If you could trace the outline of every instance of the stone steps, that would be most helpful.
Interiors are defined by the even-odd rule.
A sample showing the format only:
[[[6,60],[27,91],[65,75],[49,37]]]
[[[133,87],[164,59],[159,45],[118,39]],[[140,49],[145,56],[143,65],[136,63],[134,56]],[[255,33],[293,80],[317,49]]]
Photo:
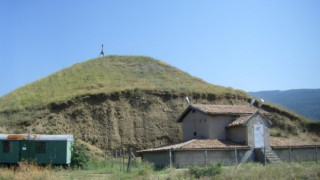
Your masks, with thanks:
[[[270,147],[266,148],[265,149],[265,153],[263,148],[262,150],[261,148],[261,152],[264,154],[265,154],[267,162],[272,163],[280,163],[282,162],[278,156],[277,157],[276,153],[274,153]]]

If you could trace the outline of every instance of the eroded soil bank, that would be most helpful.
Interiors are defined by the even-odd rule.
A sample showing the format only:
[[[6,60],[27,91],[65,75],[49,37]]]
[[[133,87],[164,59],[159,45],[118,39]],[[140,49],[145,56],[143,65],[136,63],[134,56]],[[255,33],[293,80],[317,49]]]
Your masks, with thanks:
[[[99,148],[104,151],[108,151],[123,148],[132,148],[136,150],[180,142],[182,137],[182,133],[181,124],[175,121],[188,105],[184,99],[187,95],[193,104],[199,103],[210,104],[249,104],[250,99],[243,97],[230,94],[217,95],[211,94],[177,94],[164,92],[136,90],[119,92],[108,94],[103,94],[89,95],[76,98],[69,101],[57,103],[52,103],[46,107],[28,111],[20,112],[2,112],[0,115],[8,120],[0,130],[6,133],[23,133],[60,134],[71,133],[78,139]],[[283,129],[272,132],[275,135],[282,136],[282,134],[292,134],[297,136],[307,130],[293,117],[287,117],[279,111],[270,114],[269,119],[275,123],[275,129]],[[286,128],[291,128],[292,133],[288,132]]]

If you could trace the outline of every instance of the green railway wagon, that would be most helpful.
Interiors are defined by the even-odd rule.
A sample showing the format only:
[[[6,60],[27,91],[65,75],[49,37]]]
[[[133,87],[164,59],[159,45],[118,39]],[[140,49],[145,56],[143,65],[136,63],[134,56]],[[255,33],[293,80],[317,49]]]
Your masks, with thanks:
[[[54,164],[67,165],[71,163],[71,157],[73,141],[73,135],[49,135],[27,134],[0,134],[0,163],[5,164],[12,164],[17,163],[21,161],[25,161],[34,162],[40,164]]]

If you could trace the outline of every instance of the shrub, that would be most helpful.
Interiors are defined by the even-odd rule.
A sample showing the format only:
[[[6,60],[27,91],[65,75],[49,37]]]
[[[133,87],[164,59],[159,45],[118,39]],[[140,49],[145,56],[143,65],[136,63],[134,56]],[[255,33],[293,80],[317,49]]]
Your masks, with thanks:
[[[142,169],[138,172],[138,175],[145,176],[150,176],[151,173],[149,169],[144,168]]]
[[[205,177],[203,176],[208,176],[213,177],[219,174],[221,174],[222,170],[221,165],[222,167],[221,163],[217,163],[219,164],[211,164],[206,167],[193,166],[189,167],[188,172],[188,173],[192,175],[196,178]]]
[[[297,127],[292,125],[288,125],[287,128],[288,132],[294,135],[298,135],[298,131]]]
[[[87,167],[89,159],[88,150],[88,148],[84,145],[81,144],[79,145],[75,142],[72,147],[71,165],[71,167],[75,168],[79,168],[83,169],[83,168]]]
[[[146,95],[144,91],[140,89],[135,89],[135,90],[130,92],[131,99],[132,98],[141,98],[145,96]]]

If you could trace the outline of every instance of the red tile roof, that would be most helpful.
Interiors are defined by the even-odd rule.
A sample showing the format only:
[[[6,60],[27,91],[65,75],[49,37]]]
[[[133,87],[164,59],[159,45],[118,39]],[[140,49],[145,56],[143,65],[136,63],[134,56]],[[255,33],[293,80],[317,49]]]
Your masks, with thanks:
[[[195,104],[193,105],[189,105],[185,110],[179,117],[177,120],[177,122],[182,122],[185,116],[192,110],[194,110],[202,112],[206,114],[215,115],[250,115],[256,113],[258,110],[256,107],[247,105],[209,105],[199,104]],[[264,115],[269,113],[263,110],[259,110],[259,112],[259,113]]]
[[[204,148],[211,149],[224,149],[233,148],[231,149],[238,148],[244,148],[248,147],[248,146],[233,142],[233,141],[224,140],[212,139],[198,139],[200,140],[196,140],[191,143],[189,143],[180,148],[181,149],[206,149]]]
[[[238,118],[227,126],[228,127],[233,127],[237,126],[242,125],[248,120],[249,120],[252,115],[248,115],[246,116],[242,116]]]
[[[226,140],[210,139],[193,139],[188,141],[176,144],[168,145],[160,147],[147,149],[145,150],[138,151],[138,153],[154,152],[169,151],[170,149],[183,151],[184,150],[189,150],[210,149],[235,149],[235,148],[239,149],[244,148],[244,149],[249,148],[249,146],[240,144],[235,142]],[[320,143],[316,142],[310,142],[300,141],[284,138],[274,137],[270,137],[270,141],[271,147],[287,147],[292,146],[290,147],[317,146],[315,145],[320,146]]]
[[[286,138],[274,137],[270,137],[270,145],[273,147],[288,147],[292,146],[290,147],[305,146],[320,146],[320,143],[318,142],[310,142],[295,140],[290,139]]]
[[[243,105],[210,105],[198,104],[194,104],[193,107],[202,111],[206,112],[210,114],[252,114],[258,111],[258,109],[253,106]]]
[[[181,143],[154,148],[143,150],[139,151],[139,153],[148,152],[167,151],[171,149],[176,150],[188,150],[207,149],[226,149],[245,148],[249,148],[248,146],[237,143],[230,141],[226,140],[210,139],[194,139]]]

